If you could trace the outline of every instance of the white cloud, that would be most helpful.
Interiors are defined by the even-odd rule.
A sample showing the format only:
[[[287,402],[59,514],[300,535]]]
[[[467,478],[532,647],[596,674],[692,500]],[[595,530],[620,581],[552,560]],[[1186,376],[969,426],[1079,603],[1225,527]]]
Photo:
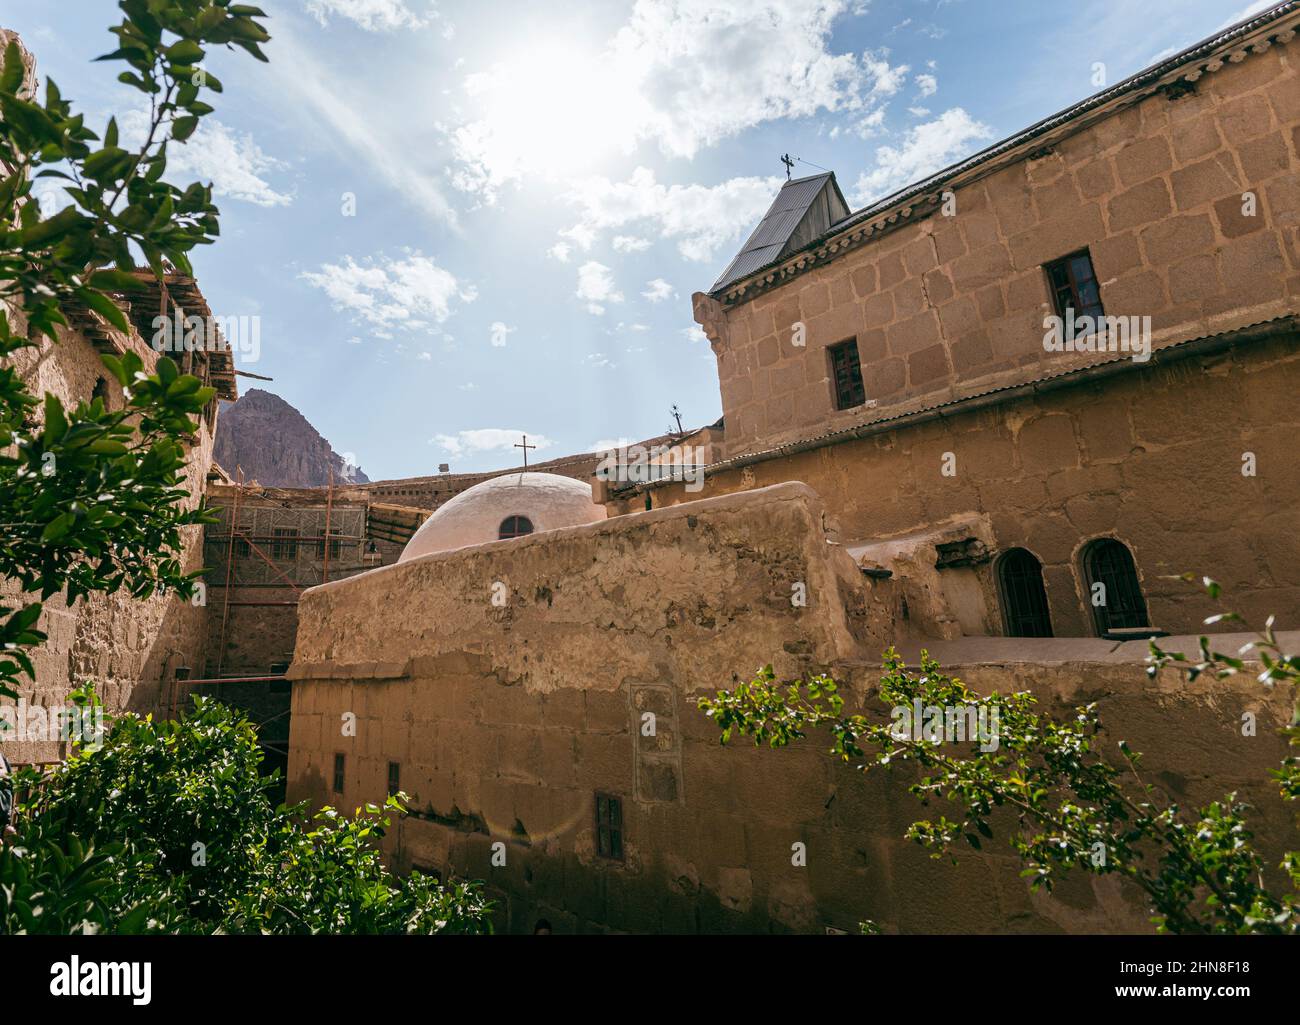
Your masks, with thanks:
[[[701,327],[697,325],[681,329],[681,335],[691,342],[703,342],[707,343],[708,339]]]
[[[418,252],[410,252],[402,258],[378,257],[359,263],[348,255],[338,264],[323,264],[319,271],[302,273],[299,277],[326,293],[334,308],[381,329],[377,334],[399,327],[409,330],[425,329],[443,322],[451,315],[454,303],[472,303],[477,294],[473,286],[462,283],[452,274]]]
[[[637,443],[636,439],[625,437],[621,437],[616,439],[602,439],[592,443],[586,450],[587,452],[602,453],[626,448]]]
[[[626,22],[608,40],[586,48],[570,34],[527,38],[498,54],[497,63],[464,79],[469,114],[447,132],[459,167],[452,177],[455,185],[492,202],[501,188],[531,175],[566,180],[614,156],[630,154],[644,141],[673,156],[690,158],[701,149],[768,121],[809,116],[821,111],[857,110],[894,87],[893,76],[905,74],[873,55],[835,54],[829,49],[833,21],[851,9],[850,0],[637,0]]]
[[[651,244],[650,240],[634,236],[618,235],[612,239],[612,246],[615,251],[628,253],[633,252],[639,252],[648,249]]]
[[[883,106],[876,109],[866,116],[860,119],[853,127],[853,131],[864,139],[879,133],[883,126],[887,108]],[[832,139],[838,134],[838,126],[832,133]]]
[[[457,386],[459,390],[467,392],[472,392],[477,390],[477,385],[471,381]]]
[[[423,15],[412,9],[404,0],[307,0],[306,9],[323,25],[327,25],[331,16],[346,17],[366,31],[394,31],[401,28],[414,29],[422,28],[434,21],[438,15],[429,4],[425,6]]]
[[[599,368],[613,369],[617,366],[604,354],[599,352],[589,354],[585,357],[583,362],[587,365]]]
[[[1274,6],[1278,0],[1257,0],[1239,11],[1221,25],[1214,31],[1217,33],[1238,23],[1253,17]]]
[[[596,315],[603,314],[605,310],[604,303],[621,303],[625,297],[617,288],[610,268],[596,261],[588,261],[578,269],[578,278],[577,297],[588,302],[588,311]]]
[[[640,294],[652,303],[657,303],[673,297],[676,293],[672,285],[662,278],[657,278],[647,282],[647,289]]]
[[[212,185],[214,196],[231,198],[267,208],[291,204],[293,197],[274,188],[262,175],[285,169],[287,165],[263,152],[250,134],[238,132],[211,118],[205,118],[189,141],[183,144],[170,144],[167,152],[169,177],[179,181],[195,178]],[[128,147],[139,148],[149,128],[149,116],[142,110],[131,110],[118,119],[122,138]]]
[[[601,233],[633,226],[667,240],[675,240],[681,256],[693,261],[709,261],[718,249],[758,222],[783,182],[784,178],[737,177],[712,186],[694,184],[670,186],[658,183],[652,170],[639,166],[625,182],[615,182],[603,177],[594,177],[579,183],[565,198],[580,209],[578,223],[560,233],[584,248],[589,248]]]
[[[558,242],[548,250],[548,255],[562,263],[568,263],[572,248],[571,244],[564,242]]]
[[[493,347],[503,347],[506,345],[508,336],[516,331],[518,328],[507,326],[504,322],[498,321],[494,321],[490,327],[490,342]]]
[[[923,99],[933,95],[937,92],[938,88],[937,78],[932,74],[925,73],[915,76],[914,81],[919,89],[919,96]]]
[[[990,127],[975,120],[960,107],[947,110],[936,119],[910,128],[900,146],[881,146],[876,151],[876,167],[860,175],[850,198],[857,206],[864,206],[949,165],[973,151],[973,144],[992,135]]]
[[[430,444],[437,446],[453,457],[497,451],[518,456],[524,450],[514,447],[522,442],[522,437],[526,432],[529,446],[535,446],[538,451],[551,447],[554,443],[544,436],[518,429],[486,428],[485,429],[463,430],[454,435],[438,434],[429,440]]]
[[[864,52],[862,60],[863,67],[870,85],[868,96],[877,99],[886,99],[896,94],[902,87],[910,70],[910,65],[890,65],[888,61],[888,50]]]
[[[421,361],[432,361],[432,354],[426,351],[423,351],[417,354],[417,359]]]

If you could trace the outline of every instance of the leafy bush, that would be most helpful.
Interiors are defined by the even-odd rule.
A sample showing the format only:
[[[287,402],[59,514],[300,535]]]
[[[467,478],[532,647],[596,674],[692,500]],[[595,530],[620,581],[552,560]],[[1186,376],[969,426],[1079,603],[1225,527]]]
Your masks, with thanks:
[[[699,703],[720,728],[723,744],[737,734],[780,748],[818,728],[830,731],[833,756],[861,762],[860,768],[914,763],[924,774],[908,788],[925,805],[941,797],[957,809],[957,817],[914,821],[905,834],[938,857],[951,856],[964,844],[977,850],[995,835],[990,820],[997,808],[1014,813],[1018,827],[1009,839],[1033,888],[1051,888],[1059,874],[1073,867],[1100,875],[1119,874],[1143,890],[1158,931],[1176,933],[1300,933],[1300,852],[1287,852],[1280,866],[1290,883],[1290,893],[1269,892],[1245,817],[1248,807],[1231,794],[1200,809],[1184,809],[1143,778],[1140,755],[1120,741],[1118,766],[1101,754],[1102,724],[1095,704],[1080,706],[1070,720],[1060,723],[1036,710],[1036,699],[1027,692],[981,697],[923,652],[918,674],[891,648],[885,654],[878,695],[884,709],[934,706],[997,714],[998,745],[987,751],[975,740],[937,745],[932,738],[901,730],[885,716],[847,715],[835,681],[826,676],[778,684],[770,664],[751,681]],[[1222,677],[1247,669],[1243,656],[1255,651],[1264,685],[1300,683],[1300,658],[1281,651],[1270,620],[1261,634],[1234,657],[1214,652],[1202,637],[1198,663],[1152,646],[1151,673],[1166,664]],[[1289,756],[1275,775],[1284,799],[1300,797],[1300,760]],[[1285,732],[1293,747],[1300,742],[1300,710]],[[1236,620],[1235,614],[1212,615],[1207,623]],[[1218,585],[1207,579],[1207,591],[1218,598]]]
[[[488,905],[475,884],[443,885],[418,873],[399,879],[386,870],[376,843],[402,806],[394,797],[382,808],[370,805],[350,819],[327,807],[316,816],[314,829],[303,823],[304,807],[273,806],[267,793],[275,780],[258,774],[262,756],[253,727],[240,713],[200,697],[193,712],[177,722],[127,715],[115,720],[102,746],[83,750],[42,775],[26,769],[18,774],[17,834],[0,849],[0,931],[34,933],[148,932],[305,933],[479,933],[489,931]]]

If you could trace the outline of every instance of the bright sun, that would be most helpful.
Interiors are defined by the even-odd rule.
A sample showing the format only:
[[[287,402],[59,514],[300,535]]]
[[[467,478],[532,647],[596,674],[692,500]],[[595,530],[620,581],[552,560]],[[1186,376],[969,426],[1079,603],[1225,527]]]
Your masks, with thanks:
[[[528,176],[567,178],[593,172],[612,155],[632,150],[641,100],[637,93],[633,69],[617,67],[608,55],[579,52],[569,40],[546,39],[518,49],[487,71],[471,75],[464,84],[474,110],[475,121],[459,131],[460,147],[498,184]]]

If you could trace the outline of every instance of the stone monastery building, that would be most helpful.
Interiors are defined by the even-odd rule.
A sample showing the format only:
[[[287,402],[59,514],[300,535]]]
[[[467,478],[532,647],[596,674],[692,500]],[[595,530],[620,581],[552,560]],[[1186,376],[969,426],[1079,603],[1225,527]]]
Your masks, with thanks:
[[[1052,895],[1030,893],[1010,848],[999,841],[948,864],[903,838],[923,810],[898,779],[828,759],[821,738],[783,750],[726,745],[696,703],[770,663],[782,680],[828,672],[855,707],[875,709],[882,651],[929,652],[980,692],[1030,690],[1056,714],[1095,700],[1109,734],[1142,752],[1155,785],[1182,804],[1240,792],[1267,864],[1276,864],[1295,827],[1267,775],[1284,756],[1291,696],[1261,689],[1248,673],[1224,682],[1144,673],[1148,637],[1189,652],[1212,606],[1178,574],[1212,575],[1248,624],[1300,625],[1300,41],[1300,2],[1289,0],[858,212],[849,210],[832,173],[787,182],[738,254],[692,308],[716,355],[723,420],[674,442],[663,463],[689,465],[691,479],[627,474],[590,457],[477,477],[427,477],[324,491],[244,487],[212,461],[215,399],[191,450],[190,490],[220,512],[220,522],[187,537],[183,565],[208,568],[206,606],[99,596],[72,609],[48,606],[32,701],[53,705],[91,676],[111,707],[172,714],[194,688],[255,706],[290,799],[351,809],[403,790],[413,809],[383,840],[394,868],[484,880],[504,931],[529,933],[543,917],[559,932],[853,932],[868,918],[887,932],[1111,932],[1149,929],[1143,902],[1113,878],[1071,873]],[[209,313],[196,281],[174,275],[131,307],[132,332],[115,332],[89,311],[27,368],[36,389],[120,403],[98,355],[134,349],[153,367],[145,326],[158,310]],[[233,400],[237,373],[227,351],[196,354],[190,368]],[[13,762],[57,759],[55,742],[9,756]],[[1240,735],[1245,712],[1257,716],[1257,737]]]
[[[1236,789],[1259,808],[1259,834],[1270,857],[1293,827],[1266,784],[1290,704],[1252,684],[1145,677],[1146,637],[1186,647],[1211,607],[1175,574],[1212,573],[1246,620],[1295,625],[1300,608],[1300,489],[1293,441],[1300,430],[1300,50],[1300,4],[1284,3],[859,212],[850,212],[831,173],[787,182],[753,235],[693,311],[716,353],[724,416],[702,484],[597,473],[590,496],[574,479],[516,472],[465,490],[424,522],[397,563],[307,590],[298,605],[288,768],[289,797],[352,807],[402,789],[415,807],[386,840],[396,866],[486,880],[506,930],[528,932],[543,917],[559,931],[854,931],[868,917],[888,931],[1105,931],[1146,928],[1142,902],[1111,880],[1077,875],[1052,896],[1030,894],[1007,847],[936,863],[902,834],[922,812],[900,782],[826,759],[819,742],[784,751],[723,746],[696,702],[771,662],[783,678],[828,671],[868,703],[885,647],[930,651],[980,691],[1029,688],[1059,710],[1092,699],[1180,802]],[[1239,735],[1243,710],[1259,715],[1258,738]]]

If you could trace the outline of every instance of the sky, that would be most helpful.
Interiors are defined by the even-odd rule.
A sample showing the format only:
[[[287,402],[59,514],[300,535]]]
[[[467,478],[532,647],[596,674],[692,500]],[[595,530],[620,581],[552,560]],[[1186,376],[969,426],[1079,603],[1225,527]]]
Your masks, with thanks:
[[[721,414],[715,358],[691,316],[691,293],[708,290],[770,204],[786,174],[780,155],[797,157],[796,177],[832,169],[854,210],[977,151],[1271,4],[1246,0],[658,0],[468,0],[265,0],[269,64],[219,50],[206,63],[226,88],[184,152],[170,151],[169,181],[210,181],[222,213],[222,238],[194,258],[199,284],[217,316],[257,318],[257,354],[237,354],[237,367],[274,380],[239,384],[272,390],[297,407],[331,444],[375,480],[431,474],[444,462],[461,473],[518,465],[520,434],[527,433],[537,461],[665,433],[675,403],[688,427],[709,424]],[[18,30],[47,74],[97,131],[116,113],[126,137],[146,119],[135,93],[115,81],[120,65],[90,61],[115,46],[106,29],[119,18],[112,0],[0,0],[0,26]]]

